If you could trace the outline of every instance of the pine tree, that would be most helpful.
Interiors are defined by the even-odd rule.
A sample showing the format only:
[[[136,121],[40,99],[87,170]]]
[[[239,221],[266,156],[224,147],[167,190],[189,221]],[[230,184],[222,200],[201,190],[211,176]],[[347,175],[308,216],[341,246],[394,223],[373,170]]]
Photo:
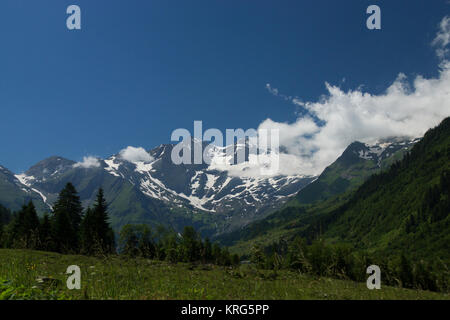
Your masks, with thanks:
[[[166,250],[165,250],[167,253],[165,258],[171,263],[175,263],[179,261],[181,256],[179,250],[180,248],[177,241],[177,237],[176,234],[172,234],[170,235],[169,235],[166,242],[165,241]],[[159,245],[158,243],[155,245],[157,249]],[[156,257],[158,257],[157,252],[156,253]]]
[[[140,255],[146,258],[152,259],[155,255],[155,246],[154,241],[152,237],[152,231],[147,225],[143,224],[138,226],[138,243],[137,245]]]
[[[88,255],[94,254],[95,243],[94,238],[94,213],[92,209],[88,207],[81,223],[80,229],[81,253]]]
[[[0,232],[2,232],[4,224],[4,219],[5,221],[4,215],[3,208],[0,204]]]
[[[210,238],[206,238],[204,243],[203,258],[204,263],[208,263],[212,261],[212,245],[209,239]]]
[[[228,248],[225,247],[222,251],[221,249],[221,255],[219,261],[219,265],[226,266],[230,266],[232,262],[230,253],[229,252]]]
[[[53,232],[57,246],[57,250],[61,252],[79,252],[79,240],[80,224],[82,220],[83,210],[80,199],[75,188],[71,183],[67,183],[64,189],[60,193],[58,199],[53,208],[53,224],[54,228]]]
[[[25,208],[25,215],[24,217],[25,229],[29,231],[33,231],[37,229],[39,225],[39,221],[35,207],[32,201],[31,200]]]
[[[37,246],[39,231],[39,220],[33,203],[30,201],[27,205],[23,205],[21,210],[15,214],[9,236],[8,242],[10,246],[20,248],[24,248],[35,249]]]
[[[17,212],[14,215],[11,230],[8,237],[8,246],[14,248],[24,248],[26,247],[25,240],[25,231],[24,227],[25,213],[26,207],[24,204],[21,209]]]
[[[77,236],[71,225],[69,216],[66,211],[56,211],[54,214],[52,224],[52,237],[54,240],[55,245],[54,248],[56,252],[65,253],[72,253],[77,251],[76,248],[75,243]]]
[[[3,238],[4,230],[3,230],[6,224],[6,209],[2,206],[0,204],[0,249],[3,245]]]
[[[253,246],[251,252],[251,256],[250,261],[259,268],[263,268],[264,267],[266,258],[263,251],[260,246]]]
[[[137,256],[138,252],[138,238],[136,234],[135,226],[128,224],[124,226],[123,226],[120,232],[119,244],[120,252],[120,253],[130,257],[134,257]]]
[[[220,246],[216,243],[214,243],[212,247],[212,257],[214,264],[220,264],[222,252]]]
[[[104,197],[103,190],[100,188],[97,195],[97,199],[95,204],[92,210],[93,212],[93,222],[92,229],[94,238],[93,239],[97,249],[100,253],[104,253],[108,254],[114,252],[114,233],[108,222],[109,218],[108,219],[107,206],[106,201]]]
[[[36,249],[38,245],[39,233],[39,229],[40,225],[36,210],[34,205],[32,201],[30,201],[27,206],[25,211],[24,220],[24,224],[26,243],[26,247],[32,249]]]
[[[189,226],[185,226],[182,234],[183,242],[185,257],[185,261],[190,262],[192,262],[198,260],[199,248],[198,235],[194,228]]]
[[[51,251],[53,248],[53,246],[51,234],[51,225],[50,218],[48,214],[45,214],[41,221],[40,225],[39,236],[40,243],[39,245],[39,249],[46,251]]]
[[[10,210],[6,208],[1,205],[0,206],[0,225],[6,226],[9,223],[11,219],[11,214]]]

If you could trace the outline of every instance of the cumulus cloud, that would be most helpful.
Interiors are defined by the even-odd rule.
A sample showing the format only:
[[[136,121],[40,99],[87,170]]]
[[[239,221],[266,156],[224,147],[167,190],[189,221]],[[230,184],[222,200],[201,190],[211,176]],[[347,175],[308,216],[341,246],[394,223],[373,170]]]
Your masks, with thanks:
[[[406,76],[401,72],[384,93],[377,95],[362,91],[362,86],[352,90],[344,91],[339,86],[325,83],[327,93],[315,102],[304,102],[299,99],[280,94],[279,90],[267,83],[266,88],[271,94],[280,97],[306,110],[294,123],[282,123],[267,119],[260,124],[258,130],[265,129],[279,129],[280,143],[285,152],[280,154],[280,175],[302,174],[317,175],[338,158],[349,144],[356,141],[372,144],[382,139],[393,137],[407,137],[412,138],[421,137],[428,129],[437,125],[446,117],[450,116],[450,63],[447,59],[450,36],[450,17],[446,17],[441,21],[438,33],[432,44],[437,48],[436,52],[441,60],[439,67],[439,75],[435,78],[416,77],[409,83]],[[246,168],[242,165],[227,168],[232,175],[244,175],[257,176],[257,166]]]
[[[131,162],[150,162],[154,160],[154,159],[144,148],[140,147],[138,147],[128,146],[119,152],[119,156],[124,160]]]
[[[358,141],[369,143],[374,143],[378,140],[391,137],[420,137],[430,128],[435,126],[446,117],[450,115],[450,64],[447,60],[443,62],[438,78],[427,79],[418,75],[409,86],[405,74],[400,74],[383,94],[375,95],[364,92],[358,89],[345,92],[341,88],[326,83],[327,94],[319,102],[294,102],[300,105],[308,111],[308,115],[300,117],[293,123],[281,123],[267,119],[260,124],[259,129],[279,129],[280,135],[280,144],[286,148],[288,154],[296,156],[288,161],[281,162],[281,170],[283,174],[301,173],[306,174],[318,174],[338,157],[351,142]],[[317,118],[324,125],[318,125]]]
[[[83,161],[75,164],[74,163],[74,167],[79,168],[77,167],[84,168],[95,168],[100,167],[100,162],[96,157],[90,156],[86,156],[88,157],[83,157]]]

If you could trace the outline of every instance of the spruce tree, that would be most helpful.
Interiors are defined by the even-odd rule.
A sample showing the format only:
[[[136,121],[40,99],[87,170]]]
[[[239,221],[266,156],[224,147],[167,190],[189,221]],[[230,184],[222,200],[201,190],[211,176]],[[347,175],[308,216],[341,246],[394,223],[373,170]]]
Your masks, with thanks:
[[[51,251],[53,248],[53,246],[51,234],[51,225],[50,218],[48,214],[45,214],[41,221],[40,225],[39,236],[40,243],[39,245],[39,249],[46,251]]]
[[[66,211],[55,211],[52,221],[52,237],[54,240],[55,245],[54,247],[55,251],[62,253],[71,253],[76,252],[76,241],[77,235],[75,231],[74,231],[70,222],[69,216]]]
[[[114,233],[112,229],[109,224],[109,219],[107,211],[107,206],[106,201],[104,197],[103,189],[100,188],[97,194],[97,199],[92,210],[93,212],[93,222],[92,229],[94,237],[94,242],[97,249],[101,253],[112,253],[114,250]]]
[[[197,233],[193,227],[189,226],[185,226],[183,232],[182,236],[183,240],[182,242],[184,249],[185,261],[190,262],[196,261],[199,257],[200,249],[199,237]]]
[[[204,242],[203,251],[203,261],[204,263],[208,263],[212,262],[212,245],[209,239],[210,238],[206,238]]]
[[[5,208],[4,207],[0,205],[0,247],[4,246],[3,245],[3,237],[4,231],[3,231],[5,224],[6,226],[6,222],[7,216],[6,218],[7,213]]]
[[[130,257],[134,257],[137,256],[138,252],[138,242],[139,242],[134,225],[126,224],[128,225],[123,226],[120,232],[119,245],[120,250],[121,254],[123,254]]]
[[[11,213],[8,208],[3,207],[0,203],[0,225],[2,225],[5,227],[10,221],[11,217]]]
[[[89,207],[86,211],[82,221],[80,230],[81,244],[81,253],[88,255],[92,255],[94,252],[95,243],[94,240],[95,235],[94,234],[94,214],[93,210]]]
[[[24,204],[21,209],[17,212],[14,215],[11,230],[8,239],[9,246],[10,246],[14,248],[25,248],[26,246],[25,231],[24,227],[25,215],[26,206]]]
[[[138,226],[137,230],[138,242],[137,247],[141,256],[147,258],[151,259],[154,258],[155,254],[155,246],[152,234],[150,227],[144,224]]]
[[[0,205],[0,248],[4,247],[3,246],[3,237],[4,231],[3,231],[5,223],[4,224],[4,219],[6,219],[2,216],[4,215],[1,209],[3,208]]]
[[[212,247],[212,257],[214,264],[220,264],[221,261],[222,251],[220,247],[217,243],[214,243]]]
[[[79,252],[79,239],[80,225],[82,218],[83,210],[80,199],[75,188],[71,183],[67,183],[64,189],[60,193],[58,199],[53,208],[53,233],[55,242],[57,246],[57,250],[61,252]]]
[[[35,249],[37,245],[39,232],[39,220],[33,203],[30,201],[27,205],[23,205],[21,210],[15,214],[13,220],[12,225],[9,236],[9,244],[14,247],[19,248],[24,248]]]
[[[253,246],[251,250],[251,254],[250,261],[259,268],[263,268],[265,264],[266,260],[266,257],[261,247],[259,246]]]
[[[39,229],[40,225],[38,216],[37,215],[35,207],[31,200],[25,208],[24,215],[24,225],[23,227],[26,245],[26,248],[32,249],[36,249],[38,245],[39,233]]]
[[[4,217],[4,213],[3,208],[0,204],[0,232],[2,231],[4,223],[5,218]]]
[[[162,256],[157,252],[160,251],[165,251],[166,255],[165,259],[172,263],[176,263],[176,262],[180,261],[180,255],[181,257],[180,248],[177,239],[177,235],[173,233],[167,237],[167,239],[165,242],[165,250],[161,249],[159,243],[156,243],[155,247],[156,249],[156,258],[160,258]]]

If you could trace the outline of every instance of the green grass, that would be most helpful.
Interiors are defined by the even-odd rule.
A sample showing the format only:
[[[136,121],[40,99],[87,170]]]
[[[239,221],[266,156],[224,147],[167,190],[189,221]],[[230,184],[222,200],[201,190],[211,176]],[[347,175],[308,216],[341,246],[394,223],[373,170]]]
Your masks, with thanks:
[[[256,270],[247,264],[234,269],[211,266],[195,266],[187,264],[171,264],[163,262],[140,259],[127,260],[116,256],[103,259],[90,257],[24,250],[1,249],[0,254],[0,299],[206,299],[368,299],[449,299],[448,294],[443,294],[382,286],[382,290],[368,290],[364,283],[315,277],[287,271],[274,272]],[[78,265],[81,269],[81,290],[68,290],[65,285],[67,278],[65,271],[69,265]],[[38,285],[35,279],[42,276],[60,280],[59,285],[55,284],[44,287]]]

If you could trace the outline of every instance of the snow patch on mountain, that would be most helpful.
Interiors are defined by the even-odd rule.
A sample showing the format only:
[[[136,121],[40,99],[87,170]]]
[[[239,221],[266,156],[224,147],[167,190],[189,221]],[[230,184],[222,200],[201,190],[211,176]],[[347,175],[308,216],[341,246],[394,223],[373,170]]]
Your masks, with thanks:
[[[111,175],[129,180],[132,184],[137,186],[143,194],[149,197],[161,200],[173,205],[189,205],[201,211],[213,212],[224,212],[232,207],[236,210],[251,211],[272,201],[279,202],[296,192],[303,186],[307,184],[304,178],[310,179],[302,175],[290,176],[264,177],[241,177],[230,174],[229,170],[218,170],[213,167],[203,164],[178,166],[173,164],[171,160],[171,145],[162,145],[148,152],[152,157],[152,161],[137,159],[130,159],[126,160],[119,154],[104,161],[104,169]],[[234,158],[238,158],[231,153],[246,147],[246,144],[239,144],[236,148],[224,147],[214,147],[210,149],[210,153],[216,163],[224,162],[232,163]],[[289,192],[283,189],[290,189]]]
[[[387,139],[380,141],[375,144],[371,145],[367,144],[363,144],[363,148],[353,152],[357,153],[360,158],[367,160],[371,160],[375,161],[379,166],[382,160],[388,158],[394,153],[402,149],[407,150],[421,138],[410,139],[404,138],[393,138],[391,139]]]
[[[47,198],[42,192],[37,189],[32,187],[32,182],[36,180],[33,176],[28,176],[24,174],[18,174],[20,175],[15,175],[15,177],[18,181],[21,184],[29,188],[25,189],[27,188],[23,188],[21,189],[27,192],[30,192],[30,189],[41,197],[44,203],[51,209],[52,209],[52,205],[47,202]]]

